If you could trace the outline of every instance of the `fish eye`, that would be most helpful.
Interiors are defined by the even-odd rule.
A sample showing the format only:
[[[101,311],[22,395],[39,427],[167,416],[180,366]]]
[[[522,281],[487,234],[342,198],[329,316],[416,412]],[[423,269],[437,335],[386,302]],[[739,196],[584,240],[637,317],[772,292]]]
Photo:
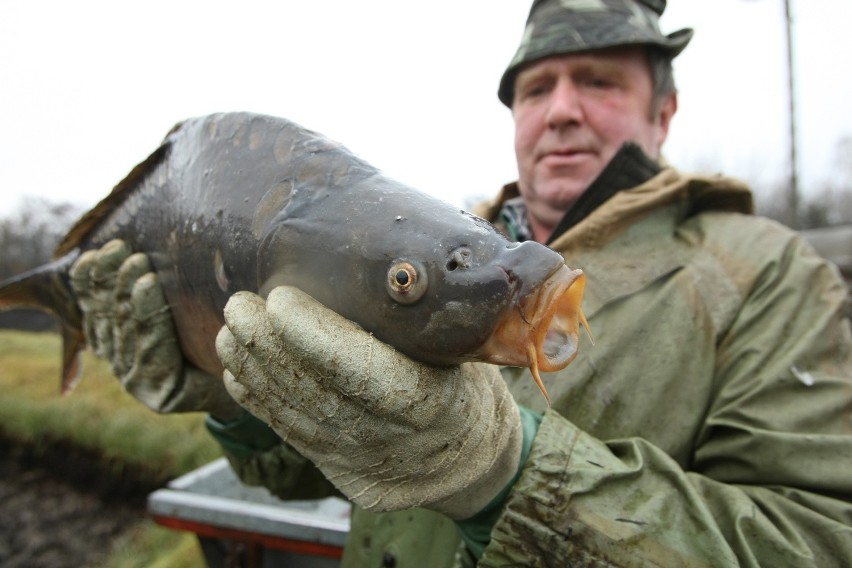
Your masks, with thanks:
[[[387,289],[390,296],[399,303],[404,304],[414,303],[423,296],[428,286],[427,277],[425,271],[418,265],[409,261],[403,260],[399,260],[392,263],[387,274]]]

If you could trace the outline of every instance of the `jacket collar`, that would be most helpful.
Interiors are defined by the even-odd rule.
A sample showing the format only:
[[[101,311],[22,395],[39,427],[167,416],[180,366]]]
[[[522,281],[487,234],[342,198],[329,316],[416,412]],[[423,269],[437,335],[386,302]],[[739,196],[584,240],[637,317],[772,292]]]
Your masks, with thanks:
[[[647,286],[651,282],[684,266],[691,252],[690,245],[678,237],[678,225],[688,218],[705,211],[725,211],[753,214],[752,194],[740,181],[718,176],[684,175],[669,167],[665,167],[658,174],[635,187],[616,193],[551,242],[549,246],[563,255],[570,266],[583,269],[587,276],[584,310],[588,318],[605,304]],[[503,187],[497,199],[476,209],[477,214],[494,221],[505,200],[519,195],[517,184],[513,183]]]

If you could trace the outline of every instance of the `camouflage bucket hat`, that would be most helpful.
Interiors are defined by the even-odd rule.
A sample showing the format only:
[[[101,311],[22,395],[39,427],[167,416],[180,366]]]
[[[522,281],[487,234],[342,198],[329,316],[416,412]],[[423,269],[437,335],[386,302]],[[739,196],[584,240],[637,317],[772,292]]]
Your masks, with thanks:
[[[511,109],[516,75],[524,65],[545,57],[611,47],[634,45],[651,45],[659,47],[674,57],[684,49],[692,37],[692,29],[683,29],[666,36],[659,30],[659,19],[666,7],[666,0],[535,0],[530,10],[521,44],[501,79],[498,91],[498,99]]]

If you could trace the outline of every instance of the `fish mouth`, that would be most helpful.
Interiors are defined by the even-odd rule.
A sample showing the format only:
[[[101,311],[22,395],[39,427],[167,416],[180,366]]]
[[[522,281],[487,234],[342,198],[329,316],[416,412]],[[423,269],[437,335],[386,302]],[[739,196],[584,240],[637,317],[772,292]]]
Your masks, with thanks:
[[[519,301],[497,325],[493,334],[483,345],[477,354],[483,361],[496,364],[525,367],[529,367],[536,382],[549,405],[550,399],[538,371],[551,372],[561,370],[571,363],[577,354],[579,345],[579,326],[583,326],[591,339],[591,332],[581,307],[585,285],[585,275],[581,269],[571,269],[563,263],[552,272],[540,286]]]

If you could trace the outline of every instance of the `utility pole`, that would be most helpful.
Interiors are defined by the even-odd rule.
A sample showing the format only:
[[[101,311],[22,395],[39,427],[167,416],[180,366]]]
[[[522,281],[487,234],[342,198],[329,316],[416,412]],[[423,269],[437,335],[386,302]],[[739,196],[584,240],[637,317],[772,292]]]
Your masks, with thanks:
[[[789,176],[787,192],[787,205],[789,216],[788,223],[791,228],[800,229],[800,217],[799,212],[800,206],[798,172],[795,85],[793,34],[793,19],[791,5],[791,0],[784,0],[786,41],[786,59],[788,80],[789,124]]]
[[[797,151],[796,106],[794,72],[792,18],[790,0],[784,0],[785,4],[788,84],[789,114],[790,174],[788,193],[788,201],[791,217],[791,227],[797,230],[800,226]]]

